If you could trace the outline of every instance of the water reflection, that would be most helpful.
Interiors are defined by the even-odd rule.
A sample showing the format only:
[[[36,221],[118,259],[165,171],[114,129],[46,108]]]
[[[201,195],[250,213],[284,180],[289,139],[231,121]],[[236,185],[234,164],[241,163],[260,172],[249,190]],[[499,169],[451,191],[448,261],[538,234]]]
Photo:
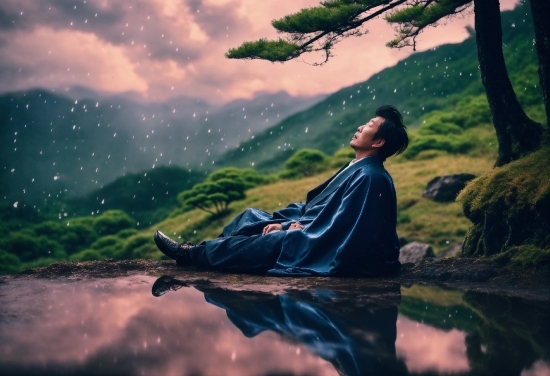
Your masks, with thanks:
[[[251,291],[234,291],[234,285],[226,282],[218,287],[210,283],[177,277],[134,276],[99,280],[67,280],[13,279],[0,284],[0,374],[38,374],[251,375],[284,374],[292,375],[421,374],[476,374],[548,375],[550,352],[549,303],[495,295],[418,286],[406,288],[395,285],[378,286],[368,281],[351,280],[304,291],[286,291],[278,295],[258,291],[253,285],[239,284]]]
[[[478,374],[527,374],[550,375],[550,306],[548,302],[538,302],[528,301],[518,297],[513,298],[473,292],[466,292],[463,297],[466,304],[470,307],[480,316],[482,323],[477,330],[468,334],[466,341],[470,365],[473,371]],[[542,358],[546,362],[539,362]]]
[[[357,291],[333,290],[292,291],[279,295],[246,291],[233,291],[214,287],[204,282],[193,286],[203,292],[207,302],[225,310],[228,318],[246,337],[252,338],[267,331],[276,333],[286,341],[303,344],[315,355],[330,362],[338,373],[344,375],[388,374],[447,374],[550,375],[549,357],[550,353],[550,308],[548,303],[495,295],[415,285],[410,288],[401,288],[397,285],[383,286],[366,286],[358,296]],[[181,288],[185,283],[170,277],[161,277],[153,288],[153,294]]]
[[[400,288],[398,284],[384,288],[370,291],[371,295],[359,300],[356,295],[322,290],[308,291],[295,291],[280,295],[274,295],[258,292],[243,292],[231,291],[205,286],[195,286],[205,294],[206,301],[225,310],[228,318],[247,337],[252,338],[265,331],[273,331],[291,343],[302,343],[316,355],[330,362],[339,373],[344,375],[389,374],[406,374],[406,368],[403,362],[397,359],[395,350],[396,328]]]

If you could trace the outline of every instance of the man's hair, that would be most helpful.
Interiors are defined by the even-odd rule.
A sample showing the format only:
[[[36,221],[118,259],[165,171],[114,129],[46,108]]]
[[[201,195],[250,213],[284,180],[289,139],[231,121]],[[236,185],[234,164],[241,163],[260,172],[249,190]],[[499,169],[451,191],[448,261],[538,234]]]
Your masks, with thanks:
[[[380,126],[373,138],[374,139],[384,139],[384,144],[380,149],[378,155],[383,160],[393,155],[401,154],[408,147],[409,139],[406,128],[403,122],[402,114],[394,107],[390,105],[382,105],[375,110],[375,115],[384,118],[385,120]]]

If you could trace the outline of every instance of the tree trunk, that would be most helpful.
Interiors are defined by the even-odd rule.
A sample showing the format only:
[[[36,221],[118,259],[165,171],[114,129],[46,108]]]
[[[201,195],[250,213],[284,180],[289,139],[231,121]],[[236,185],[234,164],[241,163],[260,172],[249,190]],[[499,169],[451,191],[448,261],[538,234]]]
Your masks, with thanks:
[[[475,23],[478,57],[481,76],[486,92],[491,114],[499,145],[497,161],[494,166],[501,166],[520,158],[539,147],[543,127],[538,123],[533,121],[526,115],[517,99],[507,72],[502,49],[502,33],[499,0],[474,0]],[[534,0],[542,2],[549,0]]]
[[[530,2],[535,32],[535,38],[536,42],[535,46],[538,57],[539,65],[538,69],[540,85],[544,102],[547,120],[547,126],[550,126],[550,56],[550,24],[549,20],[550,16],[550,1],[546,0],[531,0]]]

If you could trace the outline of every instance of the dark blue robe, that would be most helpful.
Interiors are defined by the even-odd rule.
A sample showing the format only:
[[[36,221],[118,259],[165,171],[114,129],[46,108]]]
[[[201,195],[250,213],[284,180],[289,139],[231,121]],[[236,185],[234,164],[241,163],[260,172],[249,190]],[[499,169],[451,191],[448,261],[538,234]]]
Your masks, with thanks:
[[[380,158],[373,156],[361,159],[345,170],[345,166],[331,178],[308,193],[306,203],[294,203],[272,214],[256,209],[247,209],[226,226],[219,238],[205,242],[191,250],[191,258],[194,264],[214,269],[239,272],[266,272],[275,275],[375,275],[399,268],[399,246],[396,231],[396,197],[392,178],[384,168]],[[261,235],[263,227],[271,223],[281,223],[285,230],[296,220],[304,226],[303,230],[279,231]]]

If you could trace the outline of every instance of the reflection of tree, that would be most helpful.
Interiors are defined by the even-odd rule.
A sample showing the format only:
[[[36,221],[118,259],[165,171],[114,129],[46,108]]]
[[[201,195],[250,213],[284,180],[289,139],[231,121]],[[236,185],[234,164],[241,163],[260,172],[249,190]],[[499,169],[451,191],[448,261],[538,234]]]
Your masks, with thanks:
[[[550,307],[548,303],[530,301],[520,298],[513,298],[495,295],[470,292],[465,292],[463,299],[482,319],[477,332],[469,333],[466,339],[468,360],[473,374],[517,375],[521,374],[522,370],[530,367],[538,359],[550,360]]]
[[[459,305],[443,305],[421,299],[404,296],[398,311],[404,315],[415,321],[424,323],[433,327],[447,331],[452,329],[456,329],[467,332],[472,332],[476,330],[479,319],[470,309],[463,304]]]
[[[331,362],[340,374],[349,375],[382,374],[407,374],[405,365],[396,358],[395,348],[397,309],[399,302],[399,285],[373,292],[372,296],[361,299],[352,293],[337,293],[327,290],[306,292],[302,291],[294,291],[280,295],[257,292],[230,291],[218,288],[195,286],[204,293],[207,301],[226,310],[228,318],[248,337],[253,337],[264,331],[274,331],[290,341],[304,344],[314,353],[324,359]]]

